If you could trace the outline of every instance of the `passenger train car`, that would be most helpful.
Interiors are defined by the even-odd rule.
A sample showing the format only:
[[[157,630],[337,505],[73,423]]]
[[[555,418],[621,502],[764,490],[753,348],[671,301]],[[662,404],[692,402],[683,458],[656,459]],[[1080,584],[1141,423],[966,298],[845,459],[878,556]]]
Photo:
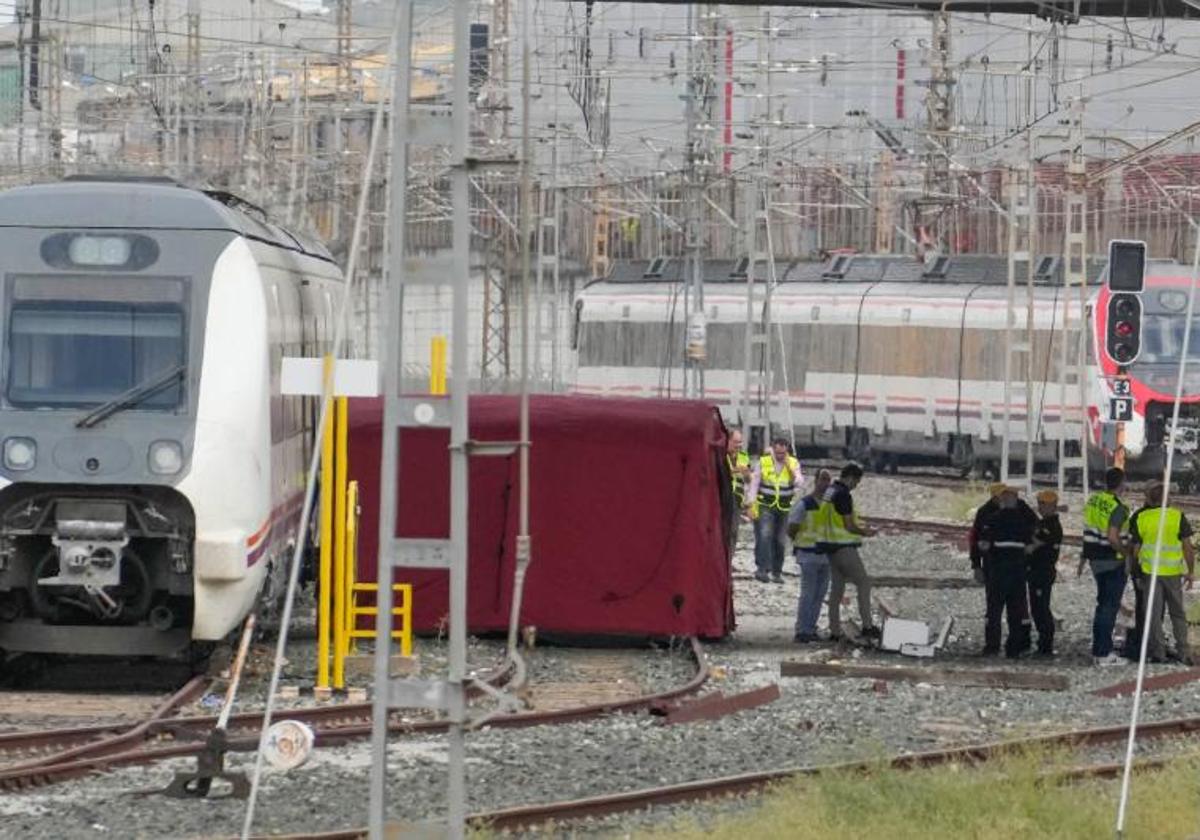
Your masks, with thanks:
[[[950,256],[925,264],[910,257],[839,255],[824,263],[790,262],[777,265],[778,282],[771,302],[773,377],[767,377],[770,420],[777,429],[793,428],[799,450],[855,458],[881,469],[914,462],[946,464],[982,474],[997,471],[1005,425],[1005,327],[1007,319],[1007,262],[1002,256]],[[682,397],[681,369],[687,316],[684,260],[617,263],[609,277],[589,284],[577,297],[573,341],[576,391],[584,393]],[[1064,318],[1069,314],[1069,359],[1076,358],[1081,313],[1077,290],[1064,288],[1059,257],[1038,258],[1033,293],[1033,339],[1031,352],[1013,354],[1008,432],[1012,459],[1025,459],[1026,409],[1031,410],[1035,459],[1042,468],[1056,464],[1059,440],[1065,438],[1067,455],[1079,455],[1081,396],[1072,365],[1061,371]],[[1153,260],[1148,268],[1145,343],[1142,357],[1130,368],[1137,402],[1123,442],[1134,474],[1162,469],[1164,413],[1170,415],[1165,378],[1173,375],[1182,325],[1178,288],[1187,267]],[[740,423],[746,314],[745,263],[714,261],[707,263],[703,308],[706,324],[705,396],[720,404],[728,422]],[[1085,392],[1091,465],[1110,463],[1117,445],[1114,426],[1105,422],[1113,367],[1097,355],[1103,336],[1102,264],[1088,264],[1090,282],[1084,314],[1091,324]],[[1189,378],[1188,431],[1177,445],[1194,456],[1200,424],[1200,372]],[[1023,283],[1017,289],[1015,340],[1024,343],[1028,300]],[[1176,459],[1185,480],[1197,469],[1192,456]],[[1033,386],[1026,395],[1027,366]]]
[[[314,422],[312,399],[280,395],[281,357],[321,354],[332,340],[335,313],[345,290],[342,275],[327,251],[268,222],[260,212],[226,193],[206,193],[163,179],[84,179],[12,189],[0,197],[0,650],[33,652],[173,655],[229,634],[260,598],[277,594],[302,502]]]

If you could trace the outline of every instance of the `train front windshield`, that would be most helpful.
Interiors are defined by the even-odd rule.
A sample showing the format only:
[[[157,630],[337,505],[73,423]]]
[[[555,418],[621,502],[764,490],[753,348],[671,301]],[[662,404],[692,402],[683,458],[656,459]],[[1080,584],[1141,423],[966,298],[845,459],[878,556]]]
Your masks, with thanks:
[[[1182,352],[1186,322],[1181,315],[1148,315],[1143,317],[1142,343],[1141,352],[1137,360],[1137,364],[1178,364]],[[1195,318],[1192,323],[1191,333],[1188,342],[1189,347],[1188,354],[1189,364],[1200,359],[1200,318]]]
[[[109,299],[78,300],[42,294],[23,299],[19,289],[8,310],[6,397],[10,405],[23,408],[87,407],[102,404],[185,363],[186,354],[186,318],[181,302],[161,299],[159,295],[111,295]],[[138,401],[138,410],[170,410],[178,407],[184,395],[181,382],[173,382]],[[94,286],[89,297],[101,297]]]

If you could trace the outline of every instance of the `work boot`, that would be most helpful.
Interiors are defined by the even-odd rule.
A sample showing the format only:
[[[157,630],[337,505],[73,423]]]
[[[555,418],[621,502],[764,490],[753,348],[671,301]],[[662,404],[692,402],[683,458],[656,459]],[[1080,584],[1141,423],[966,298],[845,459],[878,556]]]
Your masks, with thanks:
[[[873,639],[880,639],[882,634],[879,627],[873,625],[863,629],[861,634],[864,638]]]
[[[770,578],[765,572],[760,571],[755,573],[755,580],[759,582],[764,583],[769,582]]]
[[[771,578],[771,582],[775,584],[781,584],[784,582],[782,574],[774,574]]]

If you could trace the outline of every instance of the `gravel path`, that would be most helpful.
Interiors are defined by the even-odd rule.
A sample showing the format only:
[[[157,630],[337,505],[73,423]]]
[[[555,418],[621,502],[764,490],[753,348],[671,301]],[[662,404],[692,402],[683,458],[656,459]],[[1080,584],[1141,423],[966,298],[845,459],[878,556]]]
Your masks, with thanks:
[[[643,715],[528,730],[483,730],[468,736],[469,784],[472,810],[597,794],[740,772],[929,749],[1079,727],[1126,723],[1130,699],[1105,699],[1089,694],[1092,689],[1132,677],[1133,668],[1093,669],[1087,656],[1094,589],[1090,576],[1075,578],[1073,557],[1064,557],[1054,598],[1060,656],[1054,662],[989,660],[988,667],[1066,673],[1072,688],[1062,692],[951,688],[895,682],[877,690],[871,680],[779,678],[779,661],[790,658],[912,665],[918,662],[879,652],[790,642],[798,583],[792,576],[780,586],[743,578],[753,567],[747,530],[735,563],[739,629],[729,640],[708,646],[714,670],[713,687],[731,693],[778,681],[784,696],[772,705],[713,721],[668,728]],[[7,831],[28,838],[121,837],[207,837],[237,834],[244,804],[230,801],[177,801],[136,795],[138,790],[161,787],[171,777],[171,764],[150,768],[130,768],[69,786],[4,797],[0,804]],[[367,746],[358,744],[320,751],[299,771],[266,775],[255,828],[262,832],[333,829],[363,822],[366,811]],[[690,665],[682,650],[571,651],[543,647],[532,658],[533,697],[552,706],[556,686],[597,687],[620,678],[636,694],[678,685],[689,677]],[[956,629],[936,664],[978,668],[982,636],[982,590],[892,590],[879,592],[898,615],[937,624],[953,615]],[[392,815],[399,820],[435,818],[444,808],[444,739],[395,740],[390,752]],[[966,575],[970,566],[961,550],[913,534],[871,539],[864,548],[865,562],[872,573]],[[928,516],[957,521],[972,504],[959,493],[870,477],[856,495],[863,513],[894,517]],[[1143,708],[1147,720],[1200,714],[1200,682],[1148,695]],[[634,823],[628,817],[589,824],[582,833],[627,832],[642,819],[671,820],[681,809],[660,809]],[[311,642],[289,648],[291,680],[310,679]],[[472,661],[484,666],[498,658],[499,648],[491,642],[472,644]],[[436,643],[418,644],[426,663],[437,658]],[[239,755],[231,764],[244,767],[250,758]]]

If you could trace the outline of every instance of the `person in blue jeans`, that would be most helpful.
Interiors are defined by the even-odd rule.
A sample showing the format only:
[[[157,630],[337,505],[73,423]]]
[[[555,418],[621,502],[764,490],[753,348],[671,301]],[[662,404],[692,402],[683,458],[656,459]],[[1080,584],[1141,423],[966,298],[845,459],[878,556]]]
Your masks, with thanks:
[[[1121,533],[1129,518],[1129,510],[1117,495],[1123,487],[1125,475],[1122,469],[1114,467],[1105,472],[1105,489],[1092,494],[1084,504],[1083,549],[1079,572],[1085,560],[1089,564],[1098,590],[1092,630],[1092,655],[1094,664],[1100,666],[1123,665],[1125,660],[1113,652],[1113,631],[1127,581],[1126,567]]]
[[[783,568],[786,556],[786,527],[789,513],[803,483],[799,460],[791,454],[787,438],[777,435],[772,441],[770,451],[760,457],[754,467],[746,497],[756,500],[758,515],[755,528],[755,543],[756,581],[783,584]]]
[[[831,482],[830,472],[821,469],[816,475],[812,492],[793,505],[788,517],[788,533],[793,542],[794,551],[800,570],[801,582],[793,641],[800,643],[810,643],[818,640],[816,629],[821,607],[830,584],[830,556],[816,551],[817,535],[812,526],[812,513],[819,507],[820,499]]]

